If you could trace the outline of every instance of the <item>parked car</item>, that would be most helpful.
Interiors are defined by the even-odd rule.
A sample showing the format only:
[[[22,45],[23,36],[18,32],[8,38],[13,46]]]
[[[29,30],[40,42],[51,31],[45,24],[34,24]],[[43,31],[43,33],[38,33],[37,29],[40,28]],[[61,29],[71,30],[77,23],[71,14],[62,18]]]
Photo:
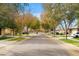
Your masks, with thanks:
[[[79,38],[79,32],[76,33],[71,35],[71,37],[77,38],[78,36]]]

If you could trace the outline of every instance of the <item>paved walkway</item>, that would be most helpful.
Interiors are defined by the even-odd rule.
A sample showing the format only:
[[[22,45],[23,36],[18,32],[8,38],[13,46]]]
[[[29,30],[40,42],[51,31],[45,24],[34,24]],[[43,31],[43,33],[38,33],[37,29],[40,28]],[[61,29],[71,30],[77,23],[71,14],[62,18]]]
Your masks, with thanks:
[[[69,44],[64,43],[58,40],[56,39],[58,38],[53,38],[49,37],[45,34],[39,34],[35,36],[33,36],[32,35],[31,40],[24,40],[13,44],[9,44],[0,48],[0,55],[13,56],[70,56],[77,55],[75,56],[79,55],[79,48]]]

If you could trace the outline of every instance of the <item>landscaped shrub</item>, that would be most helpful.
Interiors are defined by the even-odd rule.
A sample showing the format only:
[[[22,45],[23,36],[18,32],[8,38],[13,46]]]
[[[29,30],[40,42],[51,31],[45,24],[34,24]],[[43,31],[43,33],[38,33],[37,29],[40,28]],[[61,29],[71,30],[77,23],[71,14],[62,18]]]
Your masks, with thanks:
[[[56,32],[56,35],[59,35],[59,32]]]

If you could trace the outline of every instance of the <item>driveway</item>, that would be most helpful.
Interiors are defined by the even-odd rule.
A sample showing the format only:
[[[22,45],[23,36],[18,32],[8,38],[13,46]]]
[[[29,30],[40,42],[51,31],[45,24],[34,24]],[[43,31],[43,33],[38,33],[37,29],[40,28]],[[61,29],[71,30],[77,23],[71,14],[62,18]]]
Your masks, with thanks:
[[[0,55],[7,56],[73,56],[77,55],[75,56],[79,55],[79,48],[69,44],[64,43],[58,40],[58,38],[55,38],[49,37],[45,34],[44,33],[42,34],[42,33],[35,36],[33,36],[32,35],[31,40],[25,40],[18,42],[17,42],[13,44],[9,44],[5,46],[0,48]]]

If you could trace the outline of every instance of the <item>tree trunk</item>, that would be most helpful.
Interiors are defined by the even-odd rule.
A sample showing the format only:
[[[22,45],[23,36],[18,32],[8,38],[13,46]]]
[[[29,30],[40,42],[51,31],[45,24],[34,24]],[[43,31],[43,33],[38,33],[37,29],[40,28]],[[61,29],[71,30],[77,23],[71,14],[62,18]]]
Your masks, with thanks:
[[[15,29],[13,29],[13,37],[15,34]]]
[[[67,39],[67,27],[66,29],[66,33],[65,31],[66,37],[66,41]]]
[[[66,39],[67,41],[67,25],[65,19],[64,21],[65,27],[65,31]]]
[[[28,27],[27,28],[27,34],[29,34]]]
[[[16,30],[15,30],[15,34],[16,36],[18,31]]]
[[[55,27],[53,31],[54,31],[54,38],[56,35]]]
[[[65,31],[65,29],[62,23],[60,23],[61,26],[64,31]]]
[[[2,34],[1,31],[2,29],[0,27],[0,36]]]

